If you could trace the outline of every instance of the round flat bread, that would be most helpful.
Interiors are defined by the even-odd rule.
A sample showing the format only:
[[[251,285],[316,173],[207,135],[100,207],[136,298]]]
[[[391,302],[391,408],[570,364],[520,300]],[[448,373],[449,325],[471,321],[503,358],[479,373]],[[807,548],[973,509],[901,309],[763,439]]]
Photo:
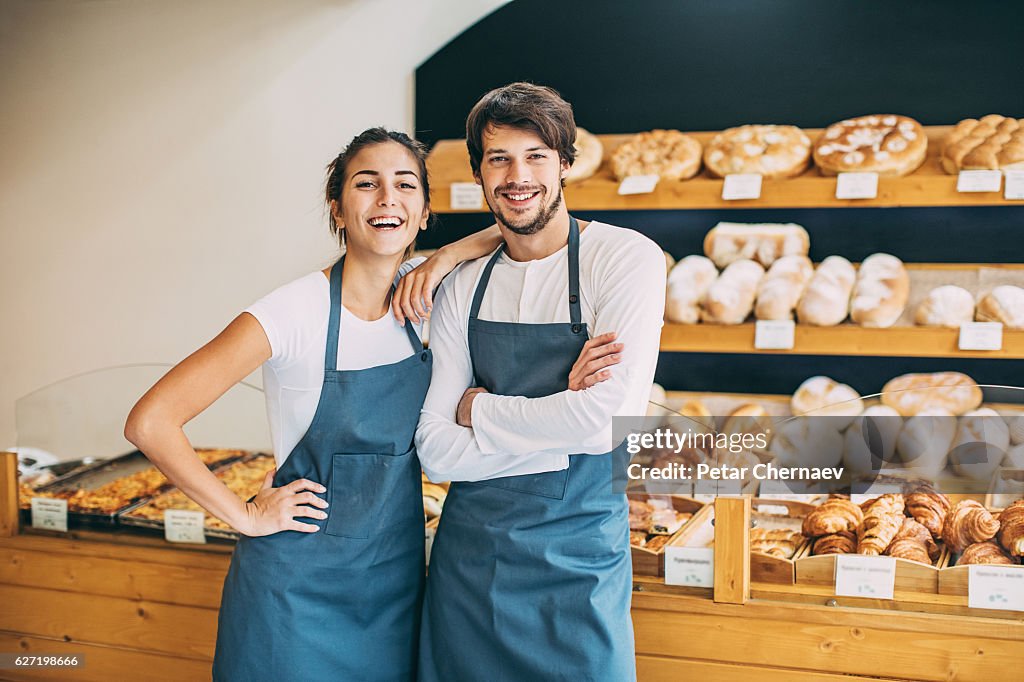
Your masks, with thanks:
[[[846,120],[830,125],[816,142],[813,153],[814,161],[824,175],[835,175],[841,172],[872,172],[887,176],[900,176],[909,174],[916,170],[924,160],[927,148],[927,138],[920,123],[906,116],[888,114],[863,116]]]
[[[649,132],[639,133],[618,147],[611,156],[612,169],[617,179],[621,180],[629,176],[642,175],[659,175],[662,179],[673,180],[684,180],[692,177],[700,170],[702,146],[696,139],[677,130],[654,130]]]
[[[786,125],[746,125],[725,130],[716,135],[704,150],[704,163],[710,172],[719,177],[739,173],[756,173],[770,179],[796,176],[805,171],[809,164],[811,145],[809,138],[797,127]]]
[[[947,173],[956,174],[961,170],[1024,169],[1024,119],[1015,119],[993,114],[985,116],[979,120],[967,119],[960,121],[948,135],[944,144],[941,160],[944,169]]]
[[[603,158],[603,146],[598,138],[583,128],[577,127],[577,135],[575,143],[575,160],[565,179],[567,183],[579,182],[594,175],[600,166]]]

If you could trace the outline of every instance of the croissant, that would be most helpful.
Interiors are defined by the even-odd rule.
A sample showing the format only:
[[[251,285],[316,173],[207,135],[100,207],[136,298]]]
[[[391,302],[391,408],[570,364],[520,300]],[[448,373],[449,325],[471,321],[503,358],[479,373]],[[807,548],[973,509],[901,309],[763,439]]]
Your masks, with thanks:
[[[808,537],[814,537],[837,533],[844,531],[853,532],[863,520],[863,513],[859,507],[848,499],[840,498],[829,498],[805,517],[802,527],[802,534]]]
[[[841,531],[841,532],[825,535],[815,540],[812,549],[812,555],[841,554],[850,554],[855,553],[856,547],[856,537],[854,533],[847,531]]]
[[[986,541],[972,544],[965,548],[957,564],[958,565],[977,564],[995,564],[1012,565],[1018,562],[1008,554],[995,541]]]
[[[886,550],[886,554],[894,557],[918,561],[922,563],[931,564],[939,557],[940,551],[927,528],[913,519],[905,517],[902,526],[889,546]]]
[[[947,514],[943,526],[942,537],[953,552],[963,552],[969,545],[989,540],[995,536],[1000,527],[1000,523],[979,502],[972,500],[962,500],[952,507]]]
[[[906,495],[905,502],[906,510],[913,518],[930,531],[932,536],[937,539],[941,536],[943,523],[951,505],[949,500],[945,495],[930,489],[926,490],[922,489]]]
[[[874,514],[878,515],[889,514],[902,515],[905,509],[904,498],[902,494],[892,493],[888,493],[874,499],[866,501],[862,506],[866,518],[869,514]]]
[[[777,529],[767,529],[755,528],[750,531],[750,551],[766,554],[787,560],[792,557],[800,543],[801,535],[787,530]]]
[[[887,549],[886,554],[893,557],[909,560],[931,565],[933,561],[924,546],[915,539],[911,538],[894,539]]]
[[[999,516],[1000,529],[998,535],[999,542],[1011,555],[1019,557],[1024,555],[1024,499],[1015,502],[1004,510]]]
[[[879,504],[872,507],[857,530],[858,545],[857,546],[857,553],[867,555],[882,555],[901,528],[904,517],[900,514],[889,513],[885,504]]]

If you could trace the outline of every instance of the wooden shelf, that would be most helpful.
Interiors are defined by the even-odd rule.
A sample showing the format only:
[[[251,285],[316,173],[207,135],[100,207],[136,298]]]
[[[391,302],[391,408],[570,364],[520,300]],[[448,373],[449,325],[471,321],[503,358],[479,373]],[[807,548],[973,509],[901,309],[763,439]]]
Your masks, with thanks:
[[[892,207],[1024,205],[1024,202],[1004,200],[1002,191],[987,193],[960,193],[956,191],[957,176],[945,173],[938,161],[942,143],[951,126],[929,126],[925,128],[929,139],[928,155],[923,165],[914,174],[904,177],[883,177],[879,178],[878,197],[872,200],[836,200],[835,195],[836,177],[823,177],[815,167],[795,178],[763,181],[761,198],[756,200],[726,201],[721,199],[723,180],[712,178],[704,171],[688,181],[662,181],[652,194],[625,196],[617,195],[618,184],[606,162],[592,178],[566,186],[565,195],[567,206],[572,210],[678,210],[682,209]],[[427,162],[431,180],[431,208],[438,213],[473,212],[452,210],[450,204],[450,184],[457,182],[473,182],[465,140],[442,140],[435,145]],[[598,135],[603,144],[606,161],[614,149],[632,135]],[[715,132],[690,133],[705,145]],[[820,135],[821,129],[806,129],[806,133],[814,140]]]

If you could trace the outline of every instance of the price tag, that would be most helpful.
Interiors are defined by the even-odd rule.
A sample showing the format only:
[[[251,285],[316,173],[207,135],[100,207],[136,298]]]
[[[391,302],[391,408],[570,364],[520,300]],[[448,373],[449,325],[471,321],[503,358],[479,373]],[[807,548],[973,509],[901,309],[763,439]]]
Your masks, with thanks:
[[[67,524],[68,506],[66,500],[43,498],[31,498],[31,524],[34,528],[64,532],[68,530]]]
[[[793,320],[758,320],[755,325],[755,333],[754,348],[761,350],[789,350],[794,348],[795,342],[795,324]]]
[[[1004,198],[1008,200],[1024,200],[1024,170],[1004,170],[1005,179]]]
[[[998,170],[963,170],[958,174],[957,191],[962,193],[973,192],[997,192],[1000,190],[1002,178],[1002,172]]]
[[[847,596],[880,599],[893,599],[896,561],[894,557],[884,557],[853,555],[836,555],[835,595],[840,596]]]
[[[789,508],[783,505],[763,504],[758,504],[756,507],[756,511],[761,514],[778,515],[785,516],[789,514]]]
[[[180,510],[165,510],[164,514],[165,532],[165,537],[168,542],[183,543],[206,544],[206,537],[204,531],[205,514],[203,512]]]
[[[1024,568],[1011,566],[983,565],[969,565],[968,588],[968,603],[971,608],[1024,611]]]
[[[475,183],[469,183],[459,182],[450,184],[450,208],[453,210],[478,210],[482,209],[484,204],[482,188]]]
[[[751,173],[753,174],[729,174],[725,176],[724,181],[722,195],[722,200],[744,200],[759,199],[761,195],[762,183],[762,174]]]
[[[660,175],[647,175],[627,176],[621,183],[618,188],[618,195],[624,195],[645,194],[653,192],[660,178]]]
[[[959,350],[984,351],[997,351],[1002,349],[1002,341],[1003,325],[998,322],[971,322],[960,325],[959,342]]]
[[[700,548],[665,546],[665,584],[695,587],[713,587],[714,581],[714,548]]]
[[[877,197],[878,183],[878,174],[873,172],[847,172],[838,174],[836,188],[836,199],[873,199]]]
[[[425,541],[426,563],[429,566],[432,548],[432,547],[436,532],[436,527],[429,527],[425,529]]]

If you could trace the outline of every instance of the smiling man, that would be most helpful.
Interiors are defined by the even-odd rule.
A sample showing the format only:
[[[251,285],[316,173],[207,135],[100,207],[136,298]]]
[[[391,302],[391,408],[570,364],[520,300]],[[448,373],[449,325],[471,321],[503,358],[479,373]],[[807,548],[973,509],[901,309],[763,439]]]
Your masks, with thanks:
[[[416,438],[421,463],[432,480],[453,480],[433,547],[421,636],[420,680],[628,680],[636,677],[630,615],[631,575],[626,498],[612,489],[613,469],[625,466],[625,442],[612,450],[612,416],[644,414],[656,364],[665,293],[665,261],[660,248],[637,232],[598,222],[578,222],[566,209],[561,184],[574,159],[575,124],[570,106],[552,89],[518,82],[485,94],[467,118],[467,142],[473,171],[506,242],[492,256],[463,264],[441,286],[432,320],[431,343],[436,359]],[[584,390],[568,390],[570,372],[589,338],[615,331],[624,348],[606,379]]]

